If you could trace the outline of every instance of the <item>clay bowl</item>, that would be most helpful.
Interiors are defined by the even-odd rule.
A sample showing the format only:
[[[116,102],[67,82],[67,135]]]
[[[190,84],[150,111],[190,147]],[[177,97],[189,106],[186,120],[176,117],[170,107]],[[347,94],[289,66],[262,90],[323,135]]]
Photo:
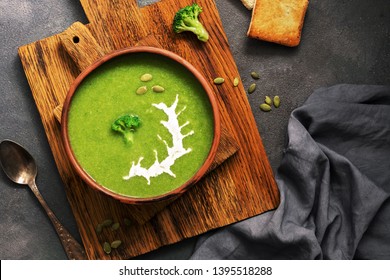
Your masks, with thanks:
[[[153,47],[139,46],[115,51],[101,58],[85,69],[76,79],[71,86],[65,100],[62,113],[61,126],[61,133],[66,155],[75,171],[89,187],[105,194],[124,203],[131,204],[139,204],[154,203],[169,200],[173,200],[183,194],[202,178],[210,167],[215,157],[221,134],[220,121],[220,117],[217,103],[212,89],[204,77],[200,74],[198,70],[188,62],[179,56],[169,51]],[[179,187],[161,195],[149,197],[136,197],[118,194],[100,184],[85,171],[78,161],[72,149],[69,138],[68,129],[68,118],[73,96],[80,85],[87,76],[105,63],[115,58],[119,58],[123,56],[130,56],[138,53],[142,53],[158,55],[169,59],[185,67],[201,85],[206,93],[212,109],[213,119],[213,130],[214,134],[211,146],[206,159],[203,164],[191,178]]]

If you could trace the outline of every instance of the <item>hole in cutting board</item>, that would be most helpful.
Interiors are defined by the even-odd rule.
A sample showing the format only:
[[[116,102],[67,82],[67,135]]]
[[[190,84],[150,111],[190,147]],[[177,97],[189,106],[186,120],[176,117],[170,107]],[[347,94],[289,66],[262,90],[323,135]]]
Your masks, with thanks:
[[[137,3],[139,7],[143,7],[156,3],[162,1],[160,0],[137,0]]]

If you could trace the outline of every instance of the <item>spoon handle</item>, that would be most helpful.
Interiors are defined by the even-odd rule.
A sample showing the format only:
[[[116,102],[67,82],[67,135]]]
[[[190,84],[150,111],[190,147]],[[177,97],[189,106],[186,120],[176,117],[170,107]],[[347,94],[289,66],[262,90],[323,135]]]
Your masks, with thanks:
[[[51,210],[45,201],[40,193],[34,179],[29,185],[29,186],[45,210],[51,221],[56,231],[59,236],[61,242],[69,259],[74,260],[86,260],[88,259],[84,249],[74,238],[65,228],[60,222],[55,215]]]

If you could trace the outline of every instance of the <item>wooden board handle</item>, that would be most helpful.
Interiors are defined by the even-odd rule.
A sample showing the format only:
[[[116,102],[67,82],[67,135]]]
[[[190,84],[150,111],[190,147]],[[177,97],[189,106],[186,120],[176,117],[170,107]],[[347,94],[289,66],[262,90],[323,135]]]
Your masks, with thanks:
[[[62,44],[65,49],[77,66],[81,72],[82,71],[97,60],[101,58],[105,54],[103,50],[86,26],[79,22],[75,22],[66,30],[59,35]]]

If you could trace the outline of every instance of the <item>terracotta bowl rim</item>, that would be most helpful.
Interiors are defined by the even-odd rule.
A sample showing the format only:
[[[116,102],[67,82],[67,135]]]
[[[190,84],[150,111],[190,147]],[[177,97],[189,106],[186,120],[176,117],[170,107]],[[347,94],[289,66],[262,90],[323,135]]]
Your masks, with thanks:
[[[221,134],[220,117],[218,105],[214,92],[205,78],[193,65],[180,56],[170,51],[161,48],[145,46],[135,46],[111,52],[96,61],[81,72],[71,85],[64,102],[61,120],[61,135],[63,142],[66,155],[70,162],[73,168],[86,184],[90,187],[124,203],[131,204],[142,204],[163,201],[177,197],[185,192],[203,177],[211,165],[215,157],[219,143]],[[192,177],[179,187],[160,195],[145,198],[122,195],[112,191],[96,182],[82,167],[77,160],[74,154],[70,144],[68,132],[68,115],[72,99],[78,87],[88,75],[105,63],[114,58],[124,55],[130,55],[136,53],[148,53],[160,55],[168,58],[180,64],[190,71],[204,89],[211,105],[213,113],[214,127],[214,133],[213,140],[207,158],[199,169]]]

